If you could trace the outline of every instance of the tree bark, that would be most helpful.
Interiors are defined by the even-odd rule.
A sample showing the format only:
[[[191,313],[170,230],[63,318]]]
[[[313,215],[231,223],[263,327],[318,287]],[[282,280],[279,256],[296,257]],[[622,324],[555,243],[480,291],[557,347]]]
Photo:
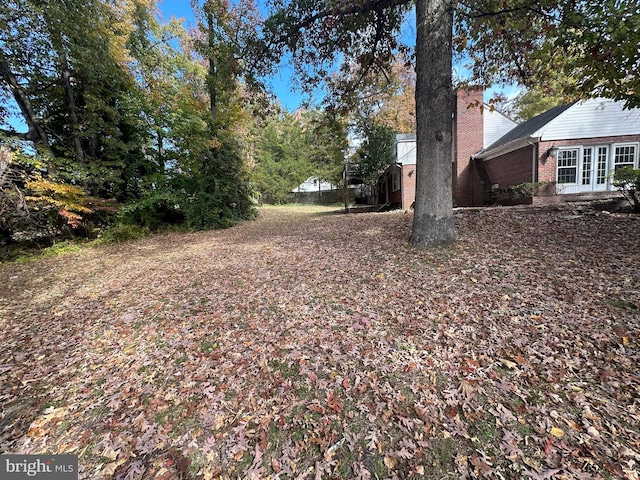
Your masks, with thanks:
[[[35,112],[26,94],[22,88],[18,83],[16,78],[7,59],[2,51],[0,51],[0,77],[9,87],[27,125],[28,131],[25,137],[26,139],[34,142],[34,144],[43,146],[48,149],[50,147],[48,137],[38,120]]]
[[[208,86],[210,98],[210,113],[212,125],[212,128],[215,128],[215,124],[217,120],[217,99],[216,76],[216,65],[214,56],[215,46],[214,20],[213,13],[207,9],[206,14],[208,30],[208,51],[209,71]]]
[[[71,80],[70,68],[65,54],[61,52],[60,55],[60,64],[62,80],[65,94],[71,127],[76,162],[83,165],[85,162],[85,157],[80,136],[80,124],[77,113],[77,108]]]
[[[453,11],[448,0],[416,0],[417,28],[416,51],[416,109],[417,141],[416,196],[411,243],[419,247],[432,247],[450,245],[455,241],[452,195],[452,164],[453,152],[452,135],[454,108],[454,97],[452,83],[452,35]]]

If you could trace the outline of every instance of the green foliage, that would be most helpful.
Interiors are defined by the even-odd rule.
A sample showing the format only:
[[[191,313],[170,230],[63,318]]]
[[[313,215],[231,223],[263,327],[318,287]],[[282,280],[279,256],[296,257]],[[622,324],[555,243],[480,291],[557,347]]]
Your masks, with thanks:
[[[40,170],[42,177],[29,177],[30,196],[26,184],[2,197],[19,210],[26,201],[37,205],[40,216],[60,217],[74,228],[87,235],[115,219],[124,230],[137,226],[150,231],[163,230],[167,225],[184,224],[196,229],[229,226],[252,216],[246,172],[246,159],[238,145],[245,141],[246,107],[252,95],[238,79],[243,72],[243,49],[257,19],[249,1],[236,3],[207,1],[201,11],[194,3],[199,30],[188,34],[177,20],[161,26],[155,15],[155,0],[108,2],[104,0],[73,0],[45,5],[34,0],[9,0],[0,10],[0,34],[0,122],[6,121],[10,108],[4,105],[11,99],[18,104],[30,131],[27,135],[8,133],[37,143],[39,166],[29,165],[30,174]],[[34,223],[33,230],[46,229],[52,218]],[[117,203],[125,205],[116,217],[113,206]],[[36,126],[47,133],[35,138]],[[81,196],[90,194],[90,206]]]
[[[632,206],[636,213],[640,213],[640,169],[633,169],[630,167],[624,167],[616,171],[614,175],[613,184],[617,189],[619,189]]]
[[[315,110],[308,112],[305,118],[308,123],[308,148],[315,175],[320,179],[338,185],[342,179],[342,172],[344,168],[344,163],[348,148],[347,129],[347,123],[346,119],[331,109],[325,110]]]
[[[178,202],[178,197],[167,190],[161,190],[157,191],[152,191],[139,199],[126,204],[120,211],[120,220],[123,225],[133,225],[153,231],[157,231],[168,225],[176,225],[184,223],[185,219],[185,215]]]
[[[309,153],[311,145],[308,145],[303,123],[299,117],[285,112],[285,113],[270,116],[257,134],[255,158],[255,166],[252,178],[255,187],[266,203],[280,204],[287,203],[291,200],[291,192],[297,186],[312,175],[313,169]]]
[[[395,140],[395,133],[390,127],[370,122],[364,122],[360,129],[363,141],[356,153],[354,160],[356,164],[355,173],[358,177],[362,179],[366,185],[375,185],[383,171],[394,162],[395,158],[394,150]]]
[[[111,243],[120,243],[145,237],[151,235],[151,230],[147,227],[141,227],[137,225],[127,224],[121,224],[119,223],[109,227],[105,233],[100,237],[99,242],[108,244]]]
[[[569,103],[567,98],[561,94],[562,86],[555,89],[547,89],[547,90],[532,88],[520,94],[512,101],[510,106],[513,112],[512,118],[521,122],[528,120],[550,109],[565,103]]]
[[[201,159],[192,163],[189,171],[177,176],[175,180],[181,194],[180,207],[184,213],[187,226],[192,229],[199,230],[214,228],[228,228],[244,220],[254,218],[255,210],[250,195],[248,177],[244,172],[242,166],[242,159],[238,151],[238,146],[229,141],[225,141],[217,147],[213,148]]]
[[[601,96],[624,101],[629,106],[640,106],[640,79],[636,74],[639,59],[637,46],[640,41],[640,6],[636,0],[606,0],[599,2],[561,2],[557,0],[547,0],[536,2],[517,0],[491,0],[484,2],[458,2],[455,48],[461,57],[470,58],[471,80],[488,85],[512,81],[544,91],[550,88],[555,95],[571,98]]]

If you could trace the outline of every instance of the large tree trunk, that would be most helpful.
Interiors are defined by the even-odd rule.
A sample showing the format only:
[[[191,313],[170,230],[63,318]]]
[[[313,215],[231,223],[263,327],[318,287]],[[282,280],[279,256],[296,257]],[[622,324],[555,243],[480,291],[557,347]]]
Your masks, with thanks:
[[[453,11],[448,0],[416,0],[417,26],[416,53],[416,113],[417,135],[416,196],[411,244],[421,247],[430,247],[448,245],[455,241],[452,196],[452,135],[454,104],[454,97],[452,85],[452,35]]]
[[[80,136],[80,124],[77,113],[77,108],[71,80],[71,75],[70,70],[66,56],[64,53],[60,53],[60,66],[62,79],[70,122],[76,162],[80,164],[85,164],[85,157]]]
[[[24,138],[34,142],[34,144],[46,147],[48,150],[50,148],[48,137],[38,120],[35,112],[26,94],[22,88],[18,83],[16,78],[7,59],[0,50],[0,77],[9,87],[28,127],[28,131]]]
[[[215,130],[215,126],[217,119],[217,98],[216,75],[216,65],[214,55],[216,44],[214,30],[214,20],[213,13],[207,9],[206,14],[208,30],[208,55],[209,67],[208,86],[210,98],[210,115],[212,124],[211,128]]]

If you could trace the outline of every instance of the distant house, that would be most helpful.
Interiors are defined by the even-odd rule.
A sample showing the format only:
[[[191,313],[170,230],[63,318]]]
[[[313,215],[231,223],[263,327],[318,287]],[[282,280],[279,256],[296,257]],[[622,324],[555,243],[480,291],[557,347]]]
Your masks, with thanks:
[[[490,145],[516,127],[517,123],[483,103],[483,89],[472,89],[457,92],[453,134],[454,150],[452,184],[455,204],[460,206],[481,205],[483,198],[483,184],[473,165],[473,155]],[[380,188],[380,202],[407,210],[413,203],[415,199],[416,134],[405,134],[396,136],[396,162],[386,170],[381,179]]]
[[[612,196],[612,173],[625,166],[639,168],[640,122],[640,109],[623,109],[623,103],[600,98],[582,101],[554,108],[523,123],[475,154],[478,169],[493,188],[506,187],[528,182],[556,182],[556,193],[563,195],[572,194],[580,198],[606,195]]]
[[[319,179],[318,177],[311,176],[292,191],[295,201],[301,203],[325,204],[338,202],[341,201],[342,196],[342,192],[337,186]]]
[[[325,192],[335,190],[339,187],[319,179],[318,177],[313,176],[310,177],[293,190],[291,191],[297,193],[320,192]]]

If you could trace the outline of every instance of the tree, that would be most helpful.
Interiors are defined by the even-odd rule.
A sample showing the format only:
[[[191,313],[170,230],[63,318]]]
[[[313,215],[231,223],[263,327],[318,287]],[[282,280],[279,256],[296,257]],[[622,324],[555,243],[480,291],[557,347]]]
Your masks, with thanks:
[[[363,139],[354,156],[353,161],[355,164],[355,175],[362,180],[364,184],[373,188],[376,199],[376,204],[379,203],[378,181],[382,173],[394,162],[395,158],[394,145],[395,147],[395,131],[391,128],[385,125],[378,124],[366,118],[358,128]]]
[[[44,4],[33,0],[10,0],[0,10],[0,23],[8,27],[0,30],[0,88],[12,93],[29,130],[23,137],[51,153],[48,167],[64,180],[82,185],[92,195],[126,199],[139,193],[136,176],[149,167],[143,151],[146,135],[137,111],[139,96],[135,80],[127,66],[129,55],[127,40],[133,28],[132,11],[120,2],[74,0]],[[130,1],[138,7],[136,11],[149,7],[147,0]],[[4,132],[19,137],[15,132]]]
[[[339,53],[343,58],[341,73],[351,75],[357,80],[352,84],[344,84],[345,89],[354,89],[367,80],[386,73],[397,53],[408,50],[398,39],[405,14],[411,9],[412,2],[406,1],[360,2],[345,4],[310,3],[302,1],[276,2],[274,10],[264,24],[264,37],[257,50],[268,61],[278,60],[285,51],[289,51],[304,88],[311,89],[325,78],[327,69],[333,66]],[[445,0],[418,0],[416,9],[418,30],[416,51],[417,77],[416,102],[418,163],[417,168],[416,203],[411,243],[421,246],[447,245],[454,241],[451,176],[451,163],[452,153],[451,114],[453,110],[453,94],[451,81],[452,33],[453,10]],[[310,64],[316,67],[312,73],[305,67]],[[334,96],[340,97],[339,92],[333,91]]]
[[[391,87],[381,100],[381,105],[378,111],[372,114],[373,119],[378,123],[392,128],[396,133],[407,134],[416,132],[416,117],[415,106],[416,78],[415,69],[404,61],[397,59],[392,66],[391,75],[389,85]]]
[[[310,158],[313,168],[314,175],[320,179],[336,185],[341,182],[345,159],[348,150],[347,127],[347,120],[333,109],[307,111],[304,115],[304,119],[307,137],[307,150],[310,154]]]
[[[613,185],[622,192],[623,196],[627,199],[633,208],[634,212],[640,213],[640,169],[635,169],[628,167],[618,169],[615,173],[613,181]]]
[[[606,0],[599,2],[544,0],[468,0],[457,3],[456,52],[469,56],[472,79],[488,85],[508,81],[516,81],[523,86],[547,90],[555,84],[554,90],[569,98],[601,96],[624,101],[628,107],[640,105],[640,80],[635,72],[640,64],[640,4],[635,0]],[[562,91],[558,92],[558,79],[572,79],[562,85]]]
[[[416,116],[417,136],[416,195],[411,243],[417,246],[428,247],[452,244],[455,240],[452,198],[452,135],[454,103],[454,95],[452,85],[452,36],[453,12],[449,4],[442,0],[416,0],[417,27],[416,50]]]
[[[253,176],[255,187],[263,196],[266,201],[274,203],[285,203],[290,200],[292,190],[302,182],[312,175],[313,167],[310,157],[310,151],[301,116],[283,112],[284,113],[271,115],[265,122],[257,134],[254,171]]]
[[[531,88],[517,95],[510,103],[510,107],[513,113],[511,117],[515,120],[522,122],[530,119],[552,108],[568,102],[565,96],[554,92],[541,90],[542,89]]]
[[[489,83],[514,80],[525,86],[544,84],[544,80],[561,68],[570,76],[580,73],[581,80],[573,90],[574,94],[590,95],[603,94],[626,101],[627,105],[640,104],[640,79],[635,73],[640,63],[638,50],[640,7],[635,0],[606,0],[602,2],[563,2],[556,0],[471,0],[454,3],[447,0],[416,0],[417,24],[416,55],[417,176],[415,214],[411,240],[415,245],[430,246],[449,244],[455,240],[451,195],[451,120],[454,110],[451,80],[452,30],[455,9],[456,27],[456,51],[470,56],[471,80]],[[355,82],[343,85],[352,90],[372,76],[385,74],[397,51],[408,51],[398,38],[404,16],[413,4],[407,0],[357,1],[348,4],[316,2],[304,0],[277,0],[263,27],[264,34],[257,51],[269,64],[277,63],[285,52],[289,52],[303,89],[312,90],[341,59],[341,75],[351,75],[355,64],[358,69]],[[340,92],[333,90],[332,94],[338,98]]]
[[[369,119],[381,125],[387,125],[398,133],[415,133],[415,91],[416,83],[415,70],[408,58],[398,54],[394,59],[388,69],[380,73],[369,72],[366,78],[361,78],[362,72],[355,63],[351,68],[348,75],[332,75],[328,82],[329,95],[333,98],[339,98],[339,109],[356,124],[363,119]],[[348,86],[358,84],[359,88],[352,88]]]

